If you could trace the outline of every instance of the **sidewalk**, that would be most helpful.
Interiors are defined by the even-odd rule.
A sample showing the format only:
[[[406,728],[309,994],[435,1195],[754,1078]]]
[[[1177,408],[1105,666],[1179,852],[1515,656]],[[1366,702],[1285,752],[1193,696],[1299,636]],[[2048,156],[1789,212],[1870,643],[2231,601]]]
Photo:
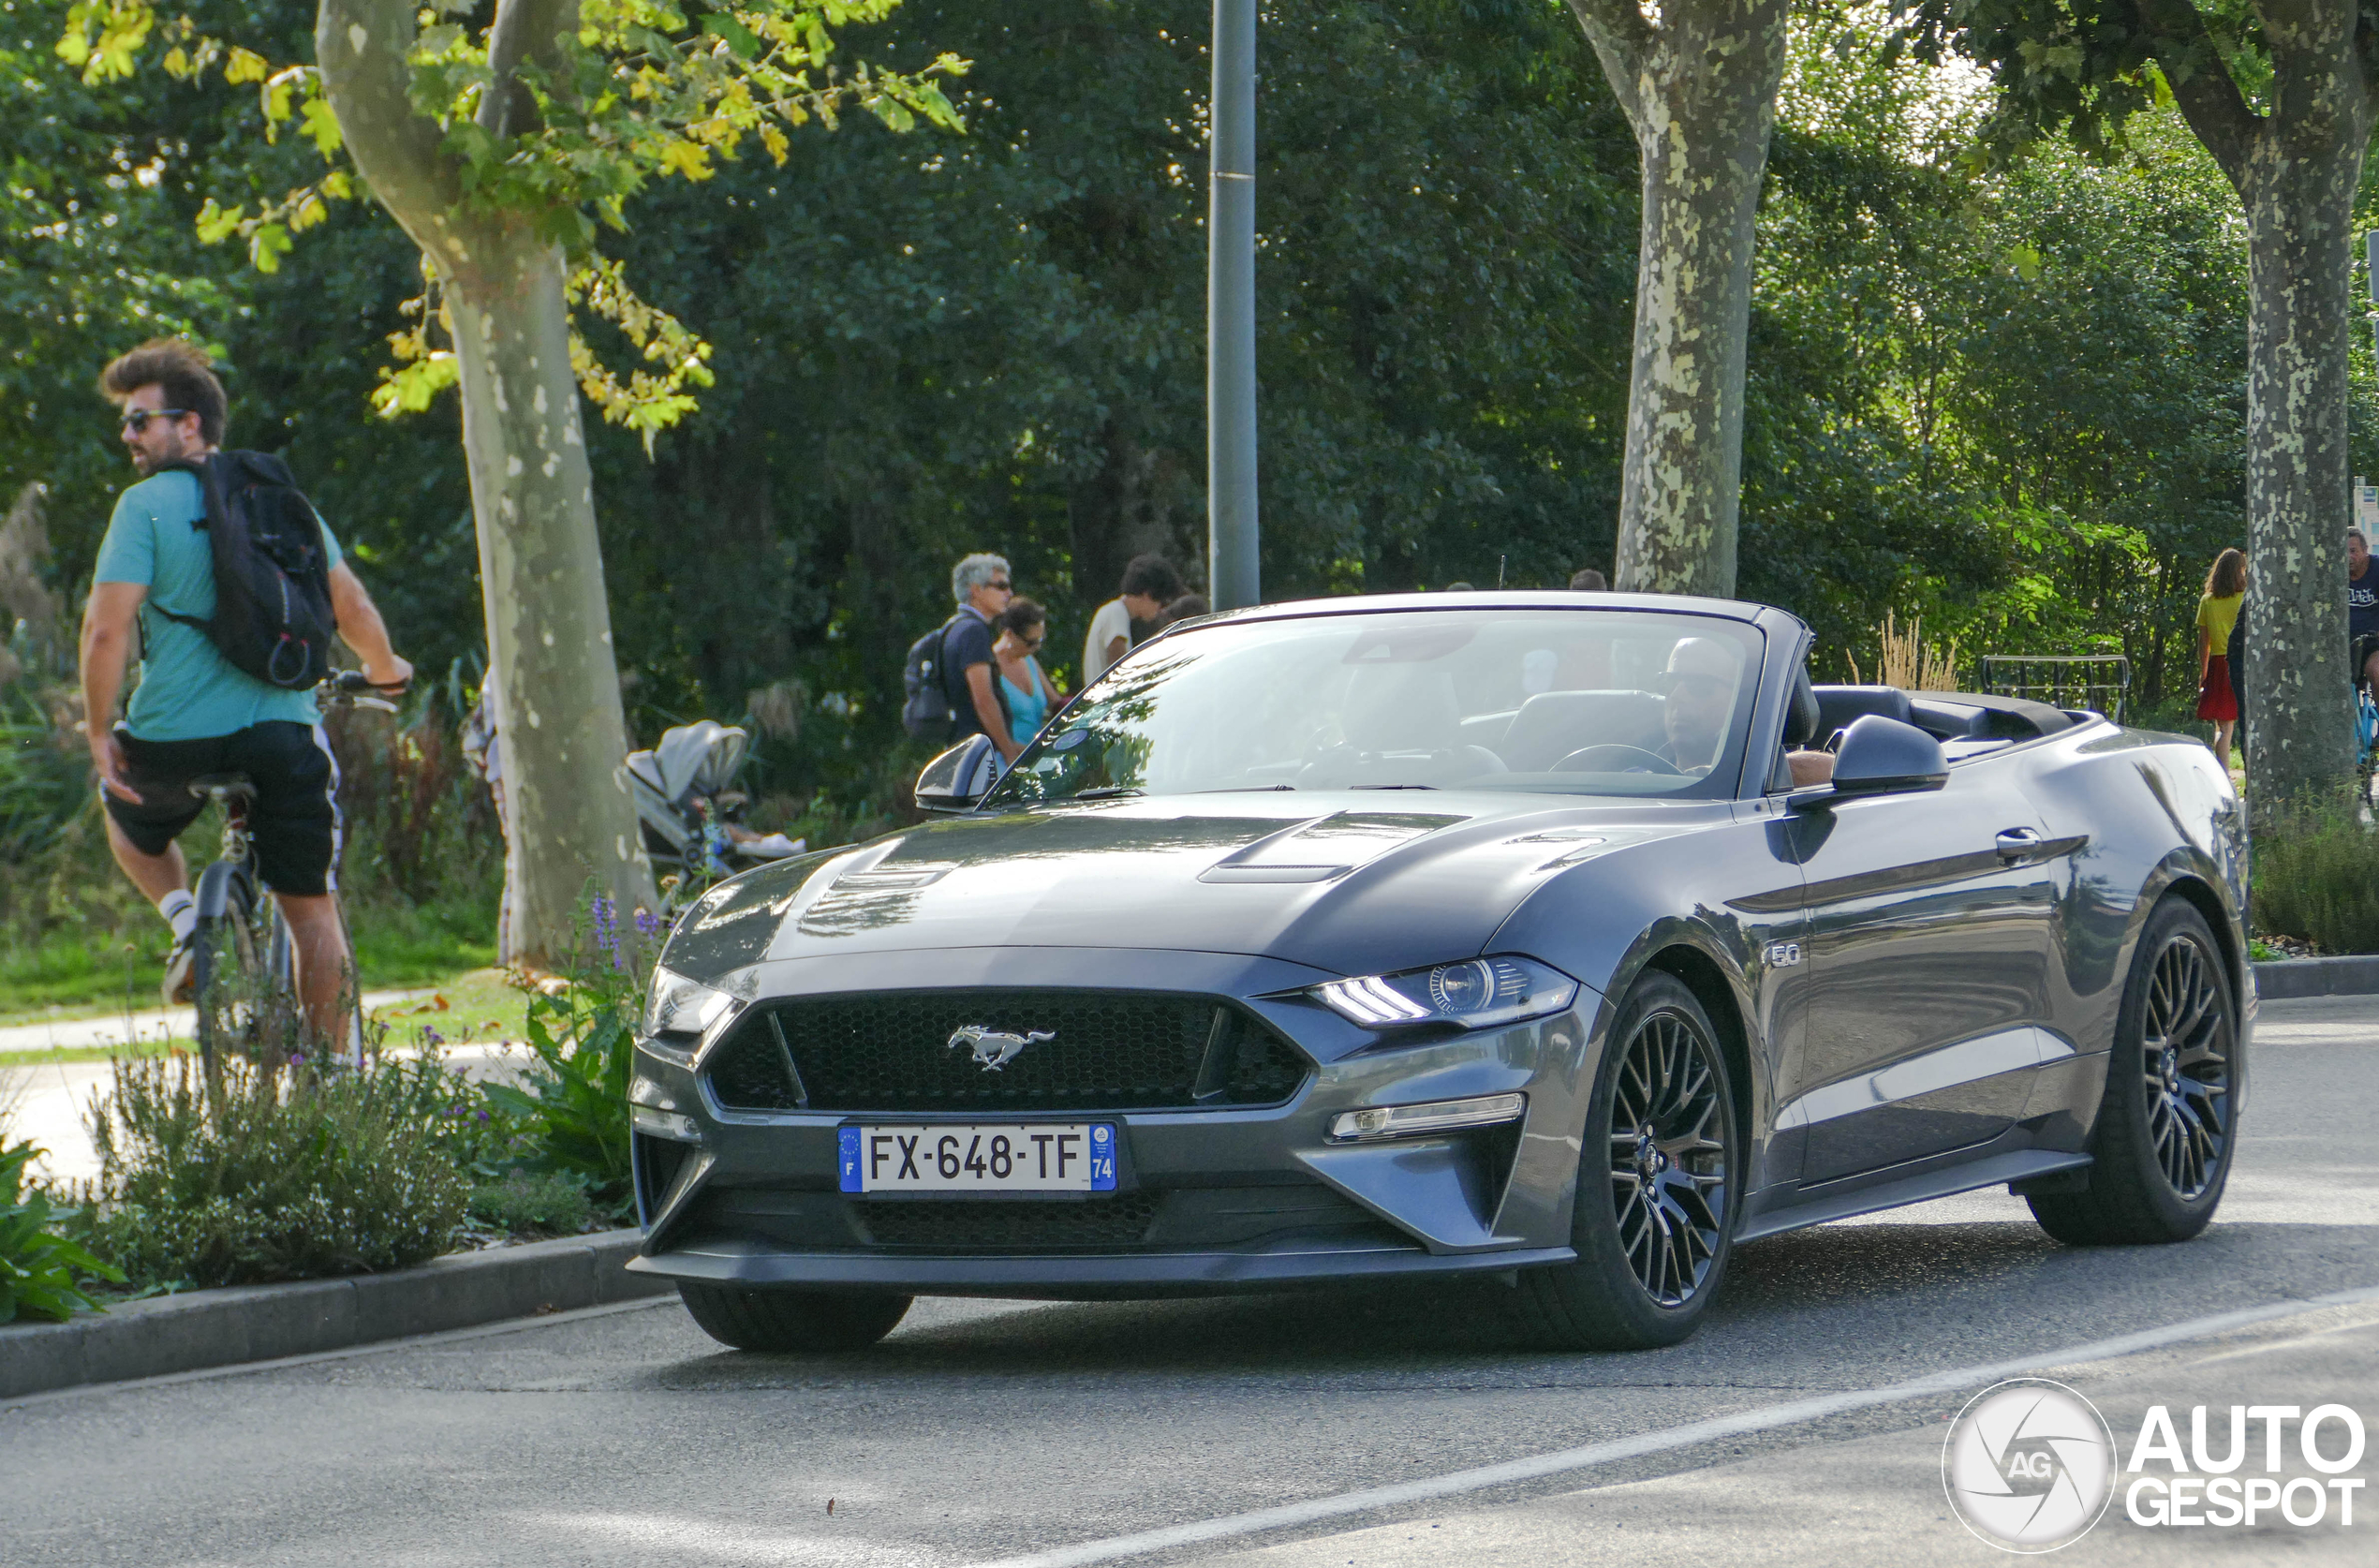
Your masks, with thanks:
[[[0,1056],[13,1052],[106,1047],[140,1041],[159,1042],[175,1038],[187,1039],[194,1013],[187,1005],[173,1009],[155,1009],[100,1016],[0,1026]],[[367,1011],[431,996],[436,987],[365,992],[361,1002]]]

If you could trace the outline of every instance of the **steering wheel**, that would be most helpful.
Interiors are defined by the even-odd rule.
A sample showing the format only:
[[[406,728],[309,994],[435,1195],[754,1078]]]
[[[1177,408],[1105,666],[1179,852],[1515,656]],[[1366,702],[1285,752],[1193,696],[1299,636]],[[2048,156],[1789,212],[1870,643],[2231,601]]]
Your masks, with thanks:
[[[1551,772],[1649,772],[1681,777],[1683,771],[1652,751],[1629,745],[1611,743],[1585,747],[1564,756],[1552,766]]]

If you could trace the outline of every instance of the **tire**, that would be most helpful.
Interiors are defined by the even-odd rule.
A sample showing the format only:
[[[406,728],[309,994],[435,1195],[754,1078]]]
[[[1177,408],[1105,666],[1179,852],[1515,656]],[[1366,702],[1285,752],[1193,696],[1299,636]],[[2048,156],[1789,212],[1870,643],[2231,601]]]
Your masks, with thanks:
[[[681,1299],[697,1324],[717,1340],[737,1350],[780,1354],[820,1354],[862,1350],[887,1336],[908,1312],[913,1299],[910,1295],[866,1292],[818,1292],[748,1288],[680,1281]]]
[[[259,1002],[272,993],[273,982],[254,927],[254,891],[244,877],[230,872],[217,880],[212,867],[200,883],[199,901],[201,909],[214,908],[217,912],[200,918],[194,935],[191,971],[196,1017],[194,1034],[202,1060],[212,1068],[230,1054],[254,1056],[259,1042]],[[220,896],[210,896],[209,881],[219,881]]]
[[[1585,1123],[1573,1226],[1576,1263],[1523,1272],[1516,1305],[1527,1338],[1540,1348],[1563,1351],[1628,1351],[1671,1346],[1692,1334],[1721,1283],[1731,1250],[1742,1161],[1730,1075],[1717,1031],[1698,999],[1674,976],[1651,972],[1629,993],[1614,1022]]]
[[[2220,1202],[2236,1146],[2233,1106],[2242,1067],[2237,1045],[2237,1007],[2223,953],[2204,917],[2184,899],[2169,896],[2153,910],[2141,937],[2121,1001],[2101,1103],[2092,1133],[2088,1185],[2079,1192],[2034,1195],[2027,1199],[2037,1221],[2054,1238],[2072,1245],[2147,1245],[2186,1241],[2205,1229]]]

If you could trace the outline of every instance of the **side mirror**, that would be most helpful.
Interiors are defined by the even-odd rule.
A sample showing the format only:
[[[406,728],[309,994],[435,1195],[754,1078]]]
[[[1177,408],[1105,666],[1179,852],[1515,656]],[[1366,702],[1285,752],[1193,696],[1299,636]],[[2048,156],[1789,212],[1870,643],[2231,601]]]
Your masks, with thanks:
[[[914,802],[919,810],[940,813],[962,812],[978,805],[1000,776],[999,754],[988,736],[978,733],[938,755],[921,772],[914,790]]]
[[[1915,726],[1871,713],[1855,719],[1845,731],[1837,756],[1832,779],[1833,793],[1838,797],[1940,790],[1947,783],[1947,762],[1939,741]]]

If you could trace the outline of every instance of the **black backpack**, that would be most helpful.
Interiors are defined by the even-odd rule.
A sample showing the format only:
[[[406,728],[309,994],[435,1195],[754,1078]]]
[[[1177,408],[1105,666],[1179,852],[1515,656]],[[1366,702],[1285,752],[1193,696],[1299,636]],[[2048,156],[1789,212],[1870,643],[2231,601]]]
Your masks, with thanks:
[[[914,738],[941,741],[949,738],[954,716],[945,683],[944,671],[946,638],[958,618],[954,614],[950,620],[916,640],[908,650],[903,673],[905,695],[902,720],[907,732]]]
[[[200,629],[230,664],[271,687],[308,689],[331,674],[330,645],[336,629],[321,521],[280,458],[255,451],[215,451],[202,462],[174,465],[198,476],[204,493],[205,515],[197,525],[209,531],[217,605],[211,620],[184,615],[152,603],[167,618]]]

